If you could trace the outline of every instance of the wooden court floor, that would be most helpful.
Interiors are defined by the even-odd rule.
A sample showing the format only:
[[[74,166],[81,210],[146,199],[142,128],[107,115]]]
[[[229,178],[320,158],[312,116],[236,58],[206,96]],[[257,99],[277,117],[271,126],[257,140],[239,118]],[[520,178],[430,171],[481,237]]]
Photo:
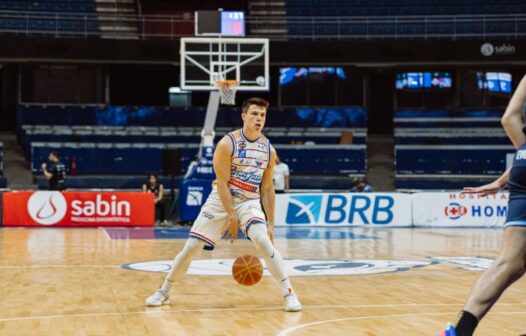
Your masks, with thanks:
[[[192,275],[175,283],[170,306],[144,308],[143,300],[161,284],[164,274],[123,268],[124,264],[172,259],[183,243],[184,239],[161,239],[150,231],[137,235],[134,230],[108,231],[101,229],[14,229],[2,228],[0,232],[0,335],[55,335],[281,335],[435,335],[447,322],[455,319],[474,282],[488,263],[488,259],[436,259],[446,257],[477,257],[495,258],[502,234],[499,229],[441,229],[437,230],[409,229],[340,229],[331,233],[301,230],[297,236],[291,230],[277,235],[276,245],[285,257],[298,261],[297,271],[309,274],[292,278],[304,307],[301,313],[285,313],[282,309],[282,299],[272,278],[266,277],[257,285],[245,288],[237,285],[229,275]],[[526,335],[526,279],[521,279],[509,290],[481,324],[477,335]],[[214,252],[201,252],[199,259],[231,259],[243,254],[256,254],[249,241],[241,240],[232,245],[222,241]],[[327,276],[326,272],[350,273]]]

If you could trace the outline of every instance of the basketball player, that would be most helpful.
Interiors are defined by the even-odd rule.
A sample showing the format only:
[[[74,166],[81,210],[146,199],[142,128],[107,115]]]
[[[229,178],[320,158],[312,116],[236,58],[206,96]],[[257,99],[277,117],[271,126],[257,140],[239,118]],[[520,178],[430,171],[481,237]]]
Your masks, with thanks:
[[[455,326],[449,325],[447,330],[443,332],[441,336],[472,336],[478,324],[496,302],[505,290],[524,275],[526,266],[526,135],[524,109],[526,101],[526,77],[524,75],[509,104],[501,121],[504,129],[517,150],[512,167],[494,182],[477,188],[464,188],[463,192],[468,193],[493,194],[508,185],[510,194],[509,196],[508,211],[500,253],[494,264],[476,282]]]
[[[290,283],[281,254],[274,247],[272,241],[274,225],[274,210],[275,194],[273,184],[273,175],[276,153],[266,137],[261,133],[265,124],[268,102],[259,98],[250,98],[243,103],[242,110],[243,128],[228,134],[219,142],[214,153],[213,165],[216,176],[212,191],[192,227],[189,238],[172,263],[170,271],[161,288],[145,300],[145,306],[158,306],[168,303],[171,286],[175,279],[186,273],[191,261],[201,249],[212,250],[225,231],[232,242],[236,239],[239,227],[265,258],[267,266],[280,286],[285,303],[285,311],[300,311],[302,307]]]

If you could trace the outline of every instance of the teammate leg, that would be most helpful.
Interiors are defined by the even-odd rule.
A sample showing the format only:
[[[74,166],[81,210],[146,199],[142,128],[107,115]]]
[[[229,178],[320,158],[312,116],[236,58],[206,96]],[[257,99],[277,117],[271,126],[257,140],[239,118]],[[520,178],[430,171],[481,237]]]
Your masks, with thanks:
[[[524,275],[526,268],[526,226],[507,226],[505,230],[500,254],[494,264],[479,278],[474,287],[455,327],[457,336],[471,336],[480,320],[484,317],[505,290],[514,282]]]
[[[248,236],[255,246],[258,251],[265,257],[266,264],[273,276],[280,285],[282,293],[285,298],[285,311],[300,311],[302,307],[291,285],[281,254],[273,245],[269,238],[266,223],[260,222],[252,222],[247,231]]]

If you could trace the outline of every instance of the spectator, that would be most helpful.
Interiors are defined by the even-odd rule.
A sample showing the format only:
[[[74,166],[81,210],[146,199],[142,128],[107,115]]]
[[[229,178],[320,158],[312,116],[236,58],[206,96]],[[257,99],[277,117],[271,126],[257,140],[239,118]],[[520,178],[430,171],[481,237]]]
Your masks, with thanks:
[[[274,186],[276,194],[283,193],[288,193],[290,189],[290,185],[289,183],[290,179],[289,166],[285,163],[281,162],[280,158],[276,154],[276,158],[274,170]]]
[[[143,185],[143,191],[146,192],[153,193],[155,198],[155,216],[156,224],[167,224],[165,217],[165,207],[163,199],[164,188],[162,184],[158,184],[157,180],[157,176],[153,174],[148,175],[148,183]]]
[[[44,162],[41,167],[45,178],[49,181],[49,190],[61,191],[64,190],[64,187],[66,171],[65,165],[60,161],[59,155],[57,151],[52,151],[49,155],[48,159],[51,163],[49,166]]]
[[[365,180],[362,178],[358,177],[353,180],[353,186],[350,191],[353,192],[372,192],[374,191],[371,185],[367,184]]]

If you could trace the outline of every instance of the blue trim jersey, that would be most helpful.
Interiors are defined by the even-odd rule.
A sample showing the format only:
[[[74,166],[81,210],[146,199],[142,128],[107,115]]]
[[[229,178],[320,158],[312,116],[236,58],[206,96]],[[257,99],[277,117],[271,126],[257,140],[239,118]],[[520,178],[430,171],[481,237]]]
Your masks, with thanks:
[[[261,197],[260,189],[264,172],[269,166],[271,147],[269,140],[265,136],[261,135],[258,139],[251,141],[245,136],[242,129],[226,134],[232,143],[232,154],[231,169],[229,183],[229,187],[231,194],[235,197],[240,197],[250,199],[256,199]]]
[[[526,226],[526,142],[516,151],[508,182],[508,188],[510,193],[509,198],[508,213],[506,223],[506,225],[513,225]]]

